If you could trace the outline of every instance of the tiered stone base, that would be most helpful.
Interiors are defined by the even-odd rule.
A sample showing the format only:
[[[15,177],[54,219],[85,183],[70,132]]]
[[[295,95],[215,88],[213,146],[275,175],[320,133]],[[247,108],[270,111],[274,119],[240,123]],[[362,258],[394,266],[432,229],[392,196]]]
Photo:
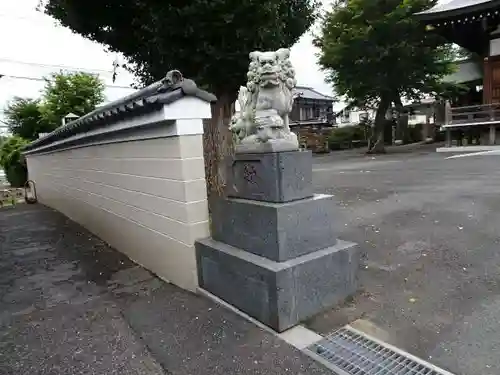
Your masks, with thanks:
[[[305,319],[341,302],[356,290],[356,276],[358,265],[357,244],[337,240],[332,229],[336,206],[331,195],[313,195],[311,178],[312,162],[310,152],[293,151],[288,152],[253,154],[239,154],[232,167],[233,177],[237,178],[228,193],[234,197],[217,202],[212,213],[212,238],[198,241],[196,245],[199,281],[201,287],[276,330],[283,331]]]

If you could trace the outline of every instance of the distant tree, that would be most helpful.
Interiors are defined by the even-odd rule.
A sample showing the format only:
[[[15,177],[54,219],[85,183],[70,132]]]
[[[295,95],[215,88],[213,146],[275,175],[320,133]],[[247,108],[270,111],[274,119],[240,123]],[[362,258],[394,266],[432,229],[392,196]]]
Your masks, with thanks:
[[[40,98],[32,99],[16,97],[9,103],[5,112],[10,133],[29,140],[37,139],[39,134],[52,131],[61,125],[62,118],[70,112],[80,116],[91,111],[104,100],[104,86],[97,76],[85,73],[57,73],[45,78],[46,83]]]
[[[450,45],[445,44],[443,39],[434,33],[426,31],[425,27],[415,19],[414,13],[426,9],[435,4],[436,0],[344,0],[335,2],[331,10],[323,17],[320,31],[315,40],[315,45],[320,48],[319,59],[320,66],[327,72],[328,80],[339,95],[343,95],[360,105],[373,104],[377,106],[369,152],[384,152],[384,128],[387,123],[386,114],[392,103],[400,111],[402,107],[401,98],[418,99],[427,93],[436,94],[441,92],[443,77],[452,72],[454,55]]]
[[[457,60],[461,60],[472,59],[478,58],[478,56],[474,53],[463,48],[464,47],[457,46],[453,46],[453,51],[455,55],[455,59]]]
[[[123,53],[130,64],[129,68],[145,84],[163,78],[169,69],[178,69],[186,76],[195,80],[201,86],[217,95],[218,100],[212,109],[212,120],[205,133],[205,159],[208,163],[209,190],[220,191],[223,182],[219,167],[222,157],[229,152],[228,121],[232,114],[232,105],[236,99],[239,87],[245,84],[250,52],[254,50],[270,50],[292,46],[314,21],[317,4],[315,0],[242,0],[238,1],[220,0],[167,1],[143,0],[118,1],[112,0],[90,1],[86,0],[47,0],[42,2],[46,13],[52,16],[76,33],[107,46],[110,50]]]
[[[75,73],[56,73],[45,79],[46,83],[42,94],[40,111],[41,110],[42,119],[55,128],[61,125],[62,118],[70,113],[81,116],[95,109],[96,106],[104,101],[104,92],[105,86],[98,76],[91,74],[80,72]]]
[[[22,187],[27,179],[27,169],[22,157],[21,152],[22,149],[28,142],[20,137],[15,136],[5,139],[0,148],[0,165],[5,172],[7,179],[12,187]]]
[[[40,99],[34,99],[15,97],[8,105],[5,111],[5,113],[8,123],[9,130],[13,134],[29,140],[33,140],[37,138],[39,133],[48,132],[54,129],[43,119],[40,110]]]

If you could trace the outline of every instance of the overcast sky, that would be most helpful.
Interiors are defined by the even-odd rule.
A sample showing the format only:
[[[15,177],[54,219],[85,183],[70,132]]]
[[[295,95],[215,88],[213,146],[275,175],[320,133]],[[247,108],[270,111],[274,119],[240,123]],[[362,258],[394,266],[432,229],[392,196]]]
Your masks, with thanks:
[[[60,69],[71,68],[98,73],[107,85],[106,94],[107,100],[114,100],[133,91],[129,87],[134,78],[125,71],[121,71],[116,82],[112,83],[112,63],[119,55],[106,53],[102,46],[74,34],[70,30],[57,25],[53,19],[35,10],[38,0],[0,0],[0,74],[6,75],[0,81],[0,121],[3,117],[2,110],[14,96],[37,97],[43,85],[42,77]],[[296,71],[298,84],[312,87],[325,94],[333,95],[331,88],[324,81],[324,75],[316,64],[315,49],[312,45],[312,36],[310,32],[304,35],[292,49],[291,58]],[[325,5],[331,1],[324,0]],[[450,0],[442,0],[443,4]]]

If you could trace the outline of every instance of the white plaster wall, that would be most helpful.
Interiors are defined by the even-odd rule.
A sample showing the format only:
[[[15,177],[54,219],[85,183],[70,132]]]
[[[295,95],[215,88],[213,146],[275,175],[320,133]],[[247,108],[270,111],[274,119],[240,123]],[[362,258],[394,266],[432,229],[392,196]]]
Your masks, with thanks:
[[[194,243],[196,239],[209,236],[208,214],[204,168],[202,134],[194,134],[94,145],[43,154],[27,155],[29,177],[35,181],[39,201],[58,210],[88,229],[115,248],[161,277],[185,289],[196,290],[197,279]]]
[[[342,122],[341,117],[337,117],[337,123],[338,127],[349,126],[355,125],[360,123],[360,122],[359,118],[361,114],[368,113],[368,118],[372,120],[374,119],[375,115],[375,111],[371,110],[353,110],[349,111],[349,121],[347,122]]]

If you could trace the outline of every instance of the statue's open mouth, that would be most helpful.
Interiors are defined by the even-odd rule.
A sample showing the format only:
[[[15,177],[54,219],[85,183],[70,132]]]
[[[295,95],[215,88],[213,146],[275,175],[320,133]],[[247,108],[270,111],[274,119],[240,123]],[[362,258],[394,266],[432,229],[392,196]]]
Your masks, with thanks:
[[[273,80],[277,79],[277,73],[275,72],[265,72],[261,73],[261,79],[266,80]]]

